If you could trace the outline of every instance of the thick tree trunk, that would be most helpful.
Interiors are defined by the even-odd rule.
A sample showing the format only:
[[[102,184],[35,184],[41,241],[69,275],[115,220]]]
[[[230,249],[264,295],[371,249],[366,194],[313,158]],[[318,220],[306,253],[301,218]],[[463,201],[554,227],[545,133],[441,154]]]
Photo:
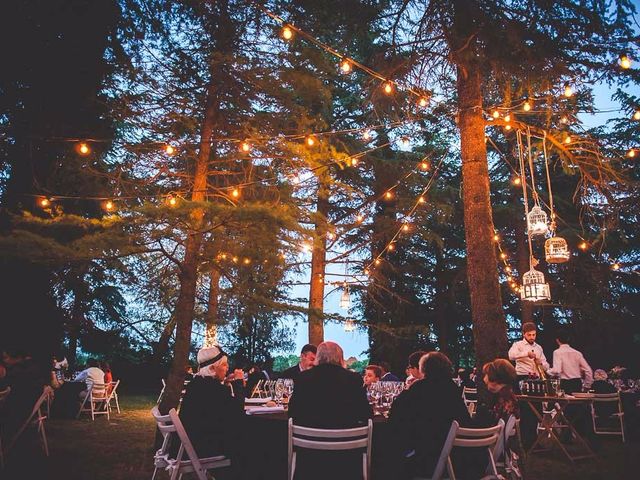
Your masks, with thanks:
[[[158,364],[161,362],[162,358],[168,350],[169,346],[169,341],[175,329],[176,322],[175,315],[172,315],[165,325],[157,343],[154,348],[153,355],[154,361]]]
[[[507,350],[506,324],[503,309],[497,269],[497,260],[493,240],[494,230],[490,197],[490,185],[485,140],[485,124],[483,116],[480,67],[471,41],[467,52],[459,57],[458,67],[457,90],[459,102],[459,125],[461,145],[464,215],[467,256],[467,274],[470,291],[475,353],[478,365],[496,358],[506,356]]]
[[[180,283],[180,289],[174,315],[176,323],[176,335],[174,347],[174,355],[167,381],[166,390],[160,405],[160,410],[164,415],[172,408],[177,407],[183,386],[185,370],[188,360],[191,341],[192,326],[195,302],[200,253],[203,237],[201,230],[204,214],[203,209],[193,209],[191,221],[191,230],[188,234],[185,246],[185,255],[180,267],[179,277]],[[201,130],[201,136],[198,155],[195,162],[194,171],[194,179],[191,200],[195,202],[201,202],[206,199],[207,179],[207,170],[211,153],[211,140],[218,112],[217,91],[212,79],[208,89],[204,120]]]
[[[324,341],[324,286],[326,261],[327,221],[330,206],[329,201],[329,181],[327,169],[321,169],[318,179],[318,187],[316,211],[314,224],[315,228],[312,253],[308,319],[309,343],[316,345]]]
[[[218,344],[217,333],[219,322],[219,313],[218,309],[219,305],[220,280],[221,274],[217,269],[213,269],[210,273],[210,281],[208,301],[206,318],[205,319],[206,328],[205,333],[205,347]]]

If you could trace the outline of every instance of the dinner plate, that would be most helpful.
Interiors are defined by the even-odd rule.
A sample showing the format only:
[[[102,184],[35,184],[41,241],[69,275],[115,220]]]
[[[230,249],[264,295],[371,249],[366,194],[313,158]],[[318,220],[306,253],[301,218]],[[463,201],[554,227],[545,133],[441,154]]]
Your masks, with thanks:
[[[245,398],[245,405],[260,405],[265,403],[269,401],[269,399],[263,398]]]

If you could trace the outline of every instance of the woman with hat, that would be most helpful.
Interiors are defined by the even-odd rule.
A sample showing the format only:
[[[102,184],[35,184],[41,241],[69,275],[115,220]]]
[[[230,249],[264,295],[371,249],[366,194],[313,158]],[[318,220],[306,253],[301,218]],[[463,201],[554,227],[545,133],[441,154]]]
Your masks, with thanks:
[[[198,371],[186,388],[180,411],[180,417],[194,447],[200,457],[206,457],[224,454],[231,457],[234,444],[239,432],[238,426],[243,414],[244,402],[243,370],[235,369],[230,384],[224,384],[229,367],[227,354],[217,345],[200,349],[197,355]]]

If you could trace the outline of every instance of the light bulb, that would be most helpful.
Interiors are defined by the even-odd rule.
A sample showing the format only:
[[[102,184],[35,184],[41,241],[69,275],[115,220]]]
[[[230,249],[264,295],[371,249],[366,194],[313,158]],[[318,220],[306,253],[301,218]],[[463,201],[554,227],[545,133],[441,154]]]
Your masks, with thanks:
[[[633,119],[636,120],[640,120],[640,110],[636,110],[634,114],[633,115]]]
[[[420,165],[420,167],[423,171],[427,171],[429,168],[429,163],[425,161],[422,161]]]
[[[177,199],[175,196],[171,195],[170,194],[167,198],[167,204],[172,207],[175,207],[177,204]]]
[[[370,130],[365,130],[363,133],[363,139],[366,140],[370,140],[371,138],[371,134]]]
[[[635,157],[636,155],[636,153],[634,149],[630,149],[627,154],[628,157],[631,158]]]
[[[42,198],[39,202],[39,203],[42,208],[46,208],[49,207],[51,202],[50,201],[48,198]]]
[[[240,150],[243,152],[248,152],[251,150],[251,146],[248,142],[244,141],[240,144]]]
[[[238,258],[237,256],[233,256],[232,259],[233,262],[236,263],[238,262]]]
[[[512,179],[513,186],[514,185],[518,186],[521,185],[521,178],[518,176],[517,176]]]
[[[420,97],[420,99],[418,101],[418,105],[421,107],[426,107],[428,104],[428,99],[425,97]]]
[[[506,265],[505,270],[506,272],[511,273],[512,271],[511,267],[507,266]]]
[[[496,119],[500,117],[500,113],[497,109],[492,112],[492,117]]]
[[[529,100],[526,100],[523,105],[523,110],[528,112],[529,111],[532,109],[531,104]]]
[[[408,224],[406,222],[404,225],[403,223],[402,229],[404,232],[408,232],[410,228]]]
[[[356,166],[357,166],[359,162],[357,158],[352,158],[351,161],[351,166],[355,167]]]
[[[240,191],[236,188],[234,188],[231,193],[232,197],[237,198],[240,196]]]
[[[394,87],[392,82],[388,81],[389,82],[385,82],[384,87],[383,86],[385,94],[389,94],[393,93]]]
[[[632,63],[631,59],[627,56],[626,55],[622,55],[619,60],[619,63],[622,69],[627,69],[631,68]]]
[[[350,73],[352,69],[352,66],[350,62],[346,59],[344,59],[340,64],[340,70],[344,73]]]
[[[364,275],[368,276],[370,274],[370,270],[367,268],[365,268],[363,272],[364,274]]]
[[[572,96],[573,94],[573,90],[571,86],[567,84],[566,84],[564,88],[564,93],[563,91],[564,96],[568,98]]]
[[[315,145],[316,143],[316,138],[312,135],[310,135],[306,137],[305,141],[307,145],[307,146],[311,147]]]
[[[172,145],[168,144],[167,144],[164,149],[166,154],[168,155],[172,155],[175,153],[175,149]]]
[[[508,125],[505,125],[505,130],[509,131],[509,130],[513,129],[512,128],[510,124],[506,124]]]
[[[500,258],[504,260],[504,259],[508,258],[507,257],[506,253],[502,252],[500,255]]]
[[[287,40],[291,40],[293,37],[293,33],[294,35],[292,28],[288,26],[284,26],[281,31],[281,35],[283,39]]]
[[[104,207],[106,211],[113,211],[115,207],[115,206],[113,202],[114,201],[108,200],[104,203]]]
[[[82,155],[88,155],[91,151],[91,150],[88,144],[84,142],[82,142],[77,145],[77,151]]]
[[[567,116],[562,116],[560,120],[561,123],[564,124],[568,124],[569,122],[569,120]]]
[[[395,247],[393,243],[390,243],[387,248],[389,251],[393,251]]]
[[[425,203],[426,201],[424,197],[422,196],[421,195],[418,199],[418,202],[421,203]]]
[[[391,199],[393,197],[393,193],[391,191],[387,191],[386,193],[385,191],[385,198],[387,199]]]
[[[578,245],[578,247],[579,249],[585,251],[588,249],[588,245],[587,242],[583,241]]]
[[[226,253],[222,253],[220,256],[221,259],[226,260],[227,256],[227,254]]]
[[[620,264],[616,262],[612,265],[612,269],[617,271],[618,270],[620,269]]]
[[[564,140],[565,145],[566,144],[570,144],[572,140],[571,137],[572,136],[567,135]]]
[[[498,242],[499,240],[500,239],[498,234],[494,234],[493,239],[494,241]]]
[[[360,215],[360,214],[356,216],[356,221],[357,223],[361,223],[364,219],[363,215]]]
[[[243,262],[246,266],[247,265],[250,263],[250,259],[248,258],[244,258]]]
[[[376,264],[374,265],[378,265],[382,262],[381,261],[380,259],[376,259],[374,263]]]
[[[510,114],[507,113],[504,118],[505,122],[510,122],[511,118]]]

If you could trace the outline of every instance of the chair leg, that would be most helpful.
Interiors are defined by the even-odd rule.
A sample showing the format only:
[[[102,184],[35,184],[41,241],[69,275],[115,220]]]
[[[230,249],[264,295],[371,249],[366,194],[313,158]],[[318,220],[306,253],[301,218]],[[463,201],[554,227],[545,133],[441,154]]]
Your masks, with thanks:
[[[117,393],[114,398],[115,398],[116,406],[118,414],[120,414],[121,413],[119,405],[119,403]]]
[[[79,418],[83,411],[85,407],[87,400],[88,396],[89,395],[85,396],[82,403],[77,415],[76,414],[76,419],[80,419]]]
[[[45,428],[44,423],[43,421],[40,421],[39,426],[39,428],[43,445],[44,452],[47,457],[49,456],[49,452],[48,445]]]

